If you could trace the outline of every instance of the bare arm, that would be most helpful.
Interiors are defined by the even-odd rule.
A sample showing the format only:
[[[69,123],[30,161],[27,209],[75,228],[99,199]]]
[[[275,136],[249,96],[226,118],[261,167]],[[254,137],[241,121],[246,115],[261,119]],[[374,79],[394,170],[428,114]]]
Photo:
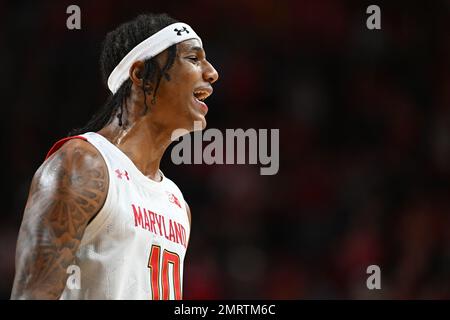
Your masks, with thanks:
[[[96,149],[87,142],[77,139],[69,141],[40,167],[33,178],[19,234],[16,251],[16,271],[11,299],[59,299],[65,287],[68,275],[67,268],[75,262],[75,255],[86,227],[91,219],[96,215],[105,201],[108,188],[108,176],[106,165]]]

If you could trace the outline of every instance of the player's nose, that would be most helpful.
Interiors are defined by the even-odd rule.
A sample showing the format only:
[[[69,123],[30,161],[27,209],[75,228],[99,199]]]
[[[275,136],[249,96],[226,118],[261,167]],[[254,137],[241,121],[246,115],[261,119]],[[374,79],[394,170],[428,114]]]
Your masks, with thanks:
[[[219,77],[219,75],[215,68],[213,67],[211,63],[207,62],[203,75],[205,81],[209,82],[211,84],[217,81]]]

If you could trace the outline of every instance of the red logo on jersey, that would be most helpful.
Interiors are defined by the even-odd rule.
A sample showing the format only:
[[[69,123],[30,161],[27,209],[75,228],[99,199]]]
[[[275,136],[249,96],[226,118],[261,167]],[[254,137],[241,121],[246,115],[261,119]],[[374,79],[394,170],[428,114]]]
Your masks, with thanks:
[[[121,179],[122,179],[122,176],[126,176],[124,177],[128,180],[130,180],[128,174],[128,173],[125,169],[123,173],[118,169],[116,169],[115,172],[116,173],[118,178]]]
[[[169,200],[169,202],[176,204],[180,209],[181,207],[181,205],[177,197],[171,193],[169,192],[167,192]]]

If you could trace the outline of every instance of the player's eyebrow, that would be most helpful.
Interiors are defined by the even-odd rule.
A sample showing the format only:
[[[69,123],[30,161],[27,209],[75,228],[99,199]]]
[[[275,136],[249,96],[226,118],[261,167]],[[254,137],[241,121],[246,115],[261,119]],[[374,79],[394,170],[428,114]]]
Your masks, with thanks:
[[[200,53],[203,52],[204,54],[204,49],[198,46],[194,46],[190,47],[187,51],[195,51]]]

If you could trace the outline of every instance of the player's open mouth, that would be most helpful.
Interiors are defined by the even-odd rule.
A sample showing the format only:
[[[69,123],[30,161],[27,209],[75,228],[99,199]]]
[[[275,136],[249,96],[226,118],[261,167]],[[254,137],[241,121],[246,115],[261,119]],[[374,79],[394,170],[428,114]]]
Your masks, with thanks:
[[[199,101],[203,102],[207,98],[212,94],[212,90],[210,89],[198,89],[193,92],[194,97]]]
[[[212,88],[203,88],[201,89],[196,89],[193,93],[194,100],[206,111],[208,110],[208,108],[206,104],[204,102],[212,93]]]

